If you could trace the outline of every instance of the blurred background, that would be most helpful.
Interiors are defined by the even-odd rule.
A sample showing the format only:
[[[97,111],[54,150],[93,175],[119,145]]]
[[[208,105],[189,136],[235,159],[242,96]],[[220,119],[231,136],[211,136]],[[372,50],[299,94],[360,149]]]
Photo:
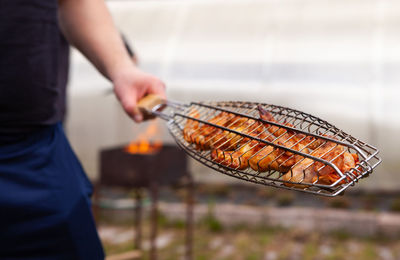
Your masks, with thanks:
[[[294,108],[322,118],[348,133],[379,148],[383,161],[370,177],[361,181],[340,198],[328,199],[244,183],[215,172],[189,160],[189,168],[197,187],[196,197],[193,259],[399,259],[400,209],[400,148],[400,119],[397,108],[400,96],[400,2],[395,0],[167,0],[158,1],[107,0],[117,26],[135,52],[141,68],[162,78],[166,84],[169,99],[183,102],[217,100],[257,101]],[[83,56],[74,50],[71,56],[71,70],[68,99],[69,107],[66,129],[72,144],[91,179],[96,183],[100,171],[99,155],[101,150],[129,143],[145,131],[149,123],[136,125],[127,118],[111,92],[111,84],[99,75]],[[184,214],[172,214],[168,205],[180,205],[180,191],[173,189],[162,190],[160,211],[159,224],[163,227],[159,234],[159,259],[182,259],[184,255],[181,224]],[[128,228],[117,229],[127,220],[115,219],[115,214],[129,217],[129,204],[111,214],[106,209],[101,223],[112,230],[100,231],[103,236],[111,233],[105,243],[109,254],[131,249],[134,230],[118,243],[112,240]],[[156,123],[158,128],[157,138],[166,143],[173,143],[163,121],[158,119]],[[253,212],[248,216],[239,216],[236,222],[228,220],[236,212]],[[115,200],[130,198],[129,192],[116,191]],[[315,214],[319,216],[319,225],[314,222]]]

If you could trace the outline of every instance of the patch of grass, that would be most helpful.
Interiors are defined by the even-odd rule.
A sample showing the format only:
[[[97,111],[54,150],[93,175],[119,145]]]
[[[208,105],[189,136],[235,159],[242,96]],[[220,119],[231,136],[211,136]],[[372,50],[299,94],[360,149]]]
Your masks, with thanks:
[[[106,255],[110,255],[122,253],[129,251],[134,249],[134,245],[132,241],[128,241],[120,244],[104,243],[103,242],[103,247]]]
[[[262,225],[250,225],[243,223],[239,223],[228,227],[229,231],[235,233],[239,233],[244,230],[245,230],[250,233],[255,234],[259,234],[263,236],[265,235],[268,236],[272,236],[280,232],[286,232],[287,230],[286,228],[279,226],[271,226],[260,224]]]
[[[184,253],[184,242],[185,237],[183,232],[179,230],[180,231],[176,231],[174,235],[174,239],[164,248],[158,249],[158,258],[161,258],[167,260],[173,260],[180,259],[181,257]],[[147,259],[149,258],[145,258],[143,259]]]
[[[220,232],[223,230],[223,226],[221,222],[216,218],[214,213],[215,203],[212,199],[208,203],[208,211],[206,216],[202,219],[201,224],[206,227],[208,231],[215,232]]]
[[[167,218],[162,212],[158,211],[157,214],[157,223],[160,228],[162,228],[166,226],[167,226],[168,222],[169,222]]]
[[[387,236],[380,232],[377,232],[368,236],[362,237],[353,236],[364,243],[374,244],[376,245],[381,244],[379,245],[385,244],[389,244],[396,241],[396,242],[399,241],[399,236],[390,237],[392,236]]]
[[[205,255],[201,254],[199,254],[196,256],[196,260],[208,260],[208,256],[204,254]]]
[[[242,230],[242,231],[237,234],[234,238],[233,245],[237,252],[243,252],[241,256],[245,259],[248,259],[248,257],[253,257],[254,254],[256,249],[255,247],[257,244],[254,239],[252,241],[252,234],[248,232],[246,232]]]
[[[184,229],[186,226],[186,225],[185,221],[181,220],[176,220],[172,221],[168,223],[168,227],[180,229]]]
[[[327,259],[332,260],[339,260],[346,259],[347,253],[347,251],[343,248],[343,244],[341,243],[340,243],[334,247],[332,252],[328,257],[327,255]]]
[[[247,255],[245,259],[248,260],[258,260],[262,258],[262,257],[259,253],[253,252],[251,253],[248,254],[250,255]]]
[[[273,236],[271,234],[267,233],[262,233],[260,236],[260,242],[261,246],[265,246],[272,242],[273,240]]]
[[[208,231],[216,233],[219,232],[223,231],[223,226],[221,222],[212,214],[207,214],[209,215],[205,216],[203,220],[201,221],[203,224],[208,230]]]
[[[400,198],[397,198],[393,200],[390,206],[390,210],[396,212],[400,212]]]
[[[353,259],[372,260],[379,259],[377,248],[384,244],[397,257],[400,250],[400,242],[397,240],[392,240],[388,242],[383,242],[378,238],[372,239],[356,237],[351,234],[344,231],[338,231],[324,234],[313,232],[309,234],[301,232],[297,230],[280,228],[274,228],[262,226],[249,227],[242,225],[232,228],[227,227],[215,233],[212,222],[215,221],[211,218],[205,222],[196,223],[194,234],[194,242],[193,247],[194,259],[199,260],[207,259],[225,260],[229,259],[236,260],[245,260],[262,259],[266,252],[272,251],[276,253],[277,259],[287,260],[292,259],[294,251],[292,250],[294,244],[301,246],[302,250],[298,253],[302,260],[310,260],[323,259],[332,260]],[[184,253],[183,249],[185,239],[184,230],[169,228],[167,232],[174,232],[174,240],[166,247],[159,250],[158,254],[160,258],[167,260],[178,259],[182,259]],[[130,251],[133,247],[133,241],[116,245],[104,243],[104,246],[108,255]],[[210,242],[217,237],[223,240],[222,245],[231,244],[234,248],[232,255],[220,258],[221,246],[215,248],[210,246]],[[327,243],[331,249],[325,256],[320,249],[322,243]],[[349,243],[356,241],[360,246],[356,251],[349,251]],[[149,238],[148,231],[149,221],[143,221],[147,228],[144,228],[144,241]],[[144,251],[143,260],[149,259],[149,251]],[[168,228],[173,223],[167,223]]]
[[[342,242],[349,239],[350,237],[351,239],[351,234],[348,232],[344,230],[336,230],[331,233],[331,236],[335,239]]]
[[[361,258],[359,259],[368,260],[373,260],[378,259],[378,256],[374,246],[373,245],[368,243],[364,248],[361,254]]]
[[[287,251],[287,245],[284,245],[278,253],[278,259],[281,260],[285,260],[290,259],[290,253],[288,249]]]
[[[313,242],[309,242],[304,246],[303,253],[303,259],[306,260],[311,260],[315,258],[315,257],[318,253],[318,248],[317,244]]]
[[[195,241],[193,246],[194,258],[200,260],[204,259],[208,260],[209,259],[213,259],[216,252],[209,247],[210,240],[216,235],[210,232],[203,226],[198,226],[196,229],[194,237]]]

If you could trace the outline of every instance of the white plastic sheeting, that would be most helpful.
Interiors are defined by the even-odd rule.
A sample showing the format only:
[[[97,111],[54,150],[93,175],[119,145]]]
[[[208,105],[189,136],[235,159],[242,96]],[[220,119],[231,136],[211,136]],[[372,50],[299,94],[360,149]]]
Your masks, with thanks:
[[[400,2],[396,0],[259,0],[140,1],[114,0],[108,2],[117,26],[132,45],[137,53],[142,68],[160,77],[167,83],[169,97],[180,101],[203,100],[251,100],[287,106],[320,116],[351,134],[375,145],[381,149],[384,162],[368,180],[362,181],[364,185],[394,188],[400,179],[399,171],[400,145],[400,117],[396,111],[400,96],[400,15]],[[97,153],[100,148],[124,143],[133,138],[141,128],[129,122],[112,96],[103,94],[112,87],[85,60],[79,53],[73,52],[69,120],[67,126],[71,141],[89,173],[94,177],[97,171]],[[167,140],[171,140],[164,129],[163,134]]]

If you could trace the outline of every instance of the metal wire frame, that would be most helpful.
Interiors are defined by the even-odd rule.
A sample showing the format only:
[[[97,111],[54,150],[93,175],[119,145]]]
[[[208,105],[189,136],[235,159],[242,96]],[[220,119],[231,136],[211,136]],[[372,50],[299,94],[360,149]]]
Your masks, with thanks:
[[[327,196],[335,196],[341,193],[350,186],[354,185],[360,179],[370,174],[381,161],[378,155],[378,149],[346,133],[325,121],[309,114],[296,110],[284,107],[261,103],[232,101],[226,102],[193,102],[189,104],[168,101],[152,109],[152,113],[168,121],[168,128],[178,145],[192,157],[207,166],[221,173],[240,179],[259,184]],[[193,141],[188,143],[183,136],[183,130],[187,121],[198,122],[199,126],[207,125],[216,129],[204,137],[210,141],[209,146],[218,149],[229,142],[233,142],[232,146],[237,146],[236,152],[254,140],[267,146],[273,147],[272,151],[257,161],[258,171],[248,167],[243,170],[225,162],[234,161],[231,153],[223,153],[225,163],[219,163],[212,159],[211,150],[203,150]],[[288,171],[291,175],[288,181],[281,179],[286,173],[271,169],[261,173],[259,162],[278,150],[282,152],[268,164],[276,163],[283,155],[285,151],[293,154],[285,160],[278,163],[280,167],[297,155],[303,158],[294,163]],[[319,183],[319,175],[314,182],[307,182],[305,170],[315,166],[317,161],[323,165],[315,171],[320,172],[324,167],[331,167],[339,177],[334,183],[328,184]],[[346,172],[341,172],[334,161],[346,152],[355,153],[360,157],[359,163],[353,168]],[[335,144],[331,149],[317,157],[305,152],[311,144],[318,139]],[[292,169],[302,162],[307,158],[313,161],[303,169],[303,178],[297,181],[291,180],[293,176]],[[207,122],[221,113],[225,112],[238,116],[227,125],[220,125],[218,121],[212,123]],[[261,120],[259,116],[258,105],[262,107],[273,115],[276,122]],[[245,160],[249,161],[263,150],[258,151],[249,158],[245,159],[243,155],[254,148],[255,144],[238,157],[239,165]],[[339,146],[344,147],[343,151],[329,160],[323,158]],[[308,137],[315,137],[306,146],[299,150],[294,149],[296,145]],[[298,140],[288,145],[295,135],[285,135],[292,132],[304,135],[303,139]],[[238,121],[245,119],[244,123],[248,123],[247,128],[239,130],[240,125],[235,125]],[[268,124],[261,132],[255,131],[261,126],[260,122]],[[194,110],[198,112],[199,118],[190,116],[190,112]],[[225,132],[226,135],[221,135],[220,139],[215,139],[215,133]],[[280,135],[276,136],[278,130],[284,130]],[[220,144],[227,135],[231,136]],[[275,132],[271,131],[272,127],[277,128]],[[289,136],[285,140],[281,138]]]

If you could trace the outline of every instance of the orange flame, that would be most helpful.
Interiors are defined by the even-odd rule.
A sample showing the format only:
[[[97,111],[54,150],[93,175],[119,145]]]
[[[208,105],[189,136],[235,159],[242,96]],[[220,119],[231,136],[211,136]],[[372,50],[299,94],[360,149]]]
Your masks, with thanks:
[[[153,137],[158,135],[159,131],[158,130],[157,123],[154,119],[149,125],[146,130],[137,137],[137,140],[132,141],[130,144],[125,147],[125,151],[132,154],[150,154],[155,153],[160,150],[162,146],[162,142],[160,140],[152,141],[148,141]]]

